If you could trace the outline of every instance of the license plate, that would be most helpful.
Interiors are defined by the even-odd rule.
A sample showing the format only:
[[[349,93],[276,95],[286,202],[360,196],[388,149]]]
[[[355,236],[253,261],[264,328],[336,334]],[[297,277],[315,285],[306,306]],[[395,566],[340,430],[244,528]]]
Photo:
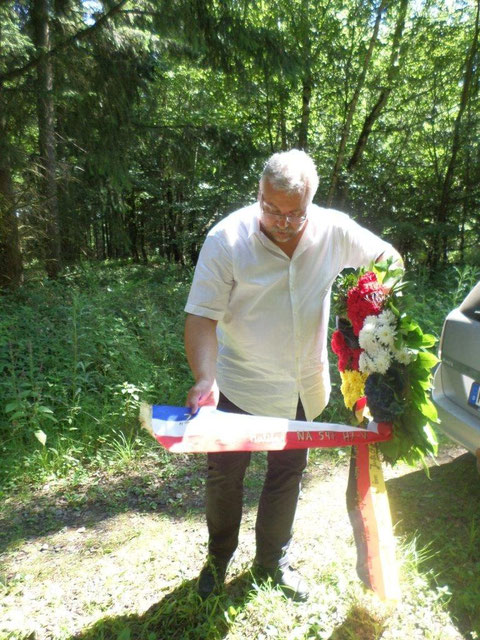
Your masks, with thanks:
[[[470,405],[479,409],[480,409],[480,384],[475,382],[472,385],[469,396],[468,403]]]

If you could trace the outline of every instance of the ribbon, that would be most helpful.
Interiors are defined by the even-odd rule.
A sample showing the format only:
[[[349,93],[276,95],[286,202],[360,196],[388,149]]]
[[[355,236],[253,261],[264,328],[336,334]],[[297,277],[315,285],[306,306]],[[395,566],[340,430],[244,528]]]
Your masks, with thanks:
[[[383,600],[399,601],[400,597],[400,590],[397,567],[395,559],[395,545],[388,499],[381,462],[375,445],[361,445],[352,448],[349,475],[346,496],[348,514],[352,526],[357,553],[357,574],[367,588],[372,590]]]
[[[227,451],[267,451],[291,449],[352,446],[352,453],[347,492],[347,505],[357,550],[357,573],[367,588],[371,589],[383,600],[398,600],[400,595],[395,559],[394,540],[388,500],[380,460],[374,443],[392,439],[392,424],[370,422],[366,429],[334,423],[319,423],[222,412],[210,406],[201,407],[194,416],[188,408],[141,404],[140,419],[142,426],[148,430],[163,447],[174,453],[197,453]]]
[[[286,419],[227,413],[208,406],[201,407],[193,417],[188,408],[156,405],[142,405],[140,415],[142,424],[157,440],[163,446],[173,453],[197,453],[221,451],[266,451],[326,447],[340,447],[371,443],[389,440],[392,436],[391,424],[370,422],[366,429],[339,424],[298,421]]]

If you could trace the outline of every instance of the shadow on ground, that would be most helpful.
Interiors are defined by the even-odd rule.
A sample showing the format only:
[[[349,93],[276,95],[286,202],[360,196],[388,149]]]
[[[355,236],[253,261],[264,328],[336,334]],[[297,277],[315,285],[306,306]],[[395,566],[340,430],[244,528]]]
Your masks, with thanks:
[[[101,619],[88,629],[74,636],[69,640],[188,640],[194,638],[198,640],[219,640],[225,637],[233,621],[234,609],[242,607],[248,598],[251,588],[250,573],[246,572],[228,583],[224,593],[209,598],[205,601],[201,600],[196,591],[196,580],[186,581],[141,615],[126,615]]]
[[[428,578],[432,589],[447,589],[452,593],[448,605],[452,618],[461,632],[469,637],[472,630],[480,635],[480,560],[478,554],[480,543],[480,481],[473,456],[465,453],[450,462],[430,468],[430,478],[421,470],[386,481],[393,520],[396,524],[396,532],[410,541],[414,539],[421,570]]]
[[[203,518],[204,506],[204,481],[206,474],[206,457],[202,455],[172,455],[167,458],[168,462],[141,463],[138,469],[126,469],[114,475],[102,471],[82,483],[70,484],[58,488],[32,492],[27,498],[12,499],[4,508],[0,520],[0,554],[18,540],[30,540],[55,533],[66,527],[78,528],[82,527],[93,528],[99,523],[118,514],[130,511],[140,513],[157,513],[172,520],[180,521],[187,515],[198,514],[198,518]],[[245,507],[257,502],[264,474],[264,457],[258,455],[252,461],[245,482]]]

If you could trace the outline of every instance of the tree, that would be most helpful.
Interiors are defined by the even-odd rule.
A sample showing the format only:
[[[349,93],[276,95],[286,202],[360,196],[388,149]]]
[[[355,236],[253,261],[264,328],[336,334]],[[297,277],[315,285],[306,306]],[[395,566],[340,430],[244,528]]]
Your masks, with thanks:
[[[390,96],[394,88],[400,69],[400,55],[402,38],[405,25],[405,21],[409,0],[400,0],[395,28],[392,39],[391,52],[385,81],[372,108],[366,116],[363,123],[362,129],[358,138],[353,152],[347,164],[346,169],[347,176],[352,174],[357,167],[362,157],[373,127],[385,107]],[[340,201],[343,206],[347,198],[348,187],[350,178],[346,177],[343,181],[340,190]]]
[[[50,23],[49,13],[50,9],[48,0],[33,0],[31,16],[38,61],[36,66],[37,76],[37,98],[40,188],[42,217],[44,224],[45,268],[49,277],[54,278],[58,276],[61,266],[60,237],[57,186],[57,167],[55,143],[55,110],[53,89],[54,79],[52,60],[47,54],[51,48]]]
[[[360,74],[359,74],[353,94],[348,104],[342,128],[341,136],[331,176],[327,199],[327,206],[331,206],[334,199],[338,182],[340,178],[340,173],[344,160],[346,147],[349,137],[351,127],[361,93],[364,86],[367,73],[375,46],[377,43],[380,24],[382,16],[386,9],[388,0],[381,0],[376,11],[375,21],[369,44],[364,56]]]
[[[11,176],[5,118],[0,111],[0,288],[15,288],[21,283],[23,270],[19,241],[18,224],[15,207],[15,201]]]
[[[453,180],[457,164],[457,160],[461,144],[462,121],[470,98],[474,81],[479,48],[480,10],[480,0],[477,0],[472,39],[465,58],[462,86],[457,115],[454,122],[451,146],[448,163],[442,183],[441,194],[434,216],[435,232],[431,240],[431,246],[428,257],[428,263],[431,270],[436,272],[439,262],[447,263],[448,235],[446,224],[448,219]]]

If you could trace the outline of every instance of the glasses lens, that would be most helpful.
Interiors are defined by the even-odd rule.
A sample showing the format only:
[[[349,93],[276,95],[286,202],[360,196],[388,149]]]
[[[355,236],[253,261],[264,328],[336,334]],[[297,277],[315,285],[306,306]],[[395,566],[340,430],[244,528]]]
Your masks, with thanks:
[[[270,217],[274,220],[279,221],[284,221],[293,225],[300,225],[305,221],[306,217],[306,213],[300,214],[285,215],[272,210],[272,206],[264,200],[262,195],[261,202],[261,206],[263,213]]]

